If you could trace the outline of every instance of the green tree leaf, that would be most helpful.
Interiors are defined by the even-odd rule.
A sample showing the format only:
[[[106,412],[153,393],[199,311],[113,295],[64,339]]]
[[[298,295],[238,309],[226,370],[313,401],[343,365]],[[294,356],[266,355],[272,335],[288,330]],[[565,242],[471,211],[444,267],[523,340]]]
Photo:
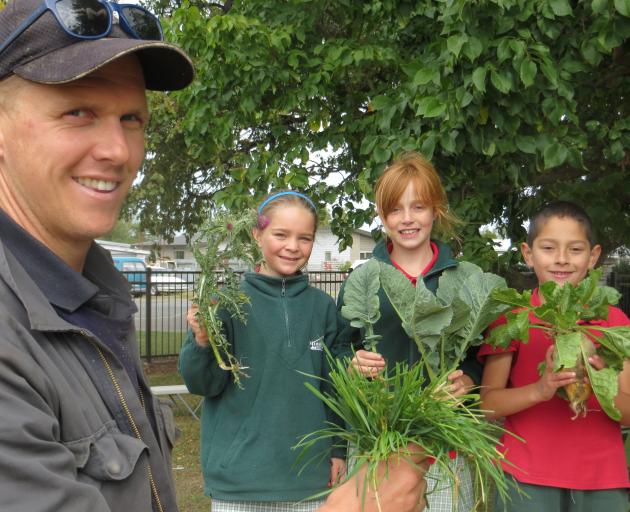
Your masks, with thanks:
[[[630,17],[630,0],[614,0],[614,4],[615,8],[618,12],[624,16],[629,17]]]
[[[549,3],[553,11],[556,16],[568,16],[573,12],[568,0],[550,0]]]
[[[479,67],[474,70],[472,76],[472,80],[474,85],[477,90],[481,92],[485,92],[485,83],[487,70],[483,67]]]
[[[604,12],[608,8],[609,0],[592,0],[591,5],[592,9],[595,14],[600,14]]]
[[[418,104],[416,111],[417,115],[429,118],[437,117],[443,114],[446,110],[446,106],[438,97],[434,96],[430,96],[422,99]]]
[[[523,152],[529,154],[535,154],[536,152],[537,145],[535,137],[531,136],[521,135],[516,137],[515,142],[518,149]]]
[[[523,59],[520,66],[519,72],[520,78],[523,84],[527,87],[533,85],[537,72],[537,68],[536,64],[532,61],[528,59]]]
[[[490,77],[492,83],[496,89],[505,94],[509,92],[512,86],[511,78],[509,74],[505,72],[499,72],[492,69]]]
[[[543,153],[544,162],[545,168],[549,169],[563,164],[568,156],[568,151],[566,147],[560,143],[554,142],[546,147]]]
[[[233,2],[227,13],[197,3],[145,0],[161,16],[167,38],[183,47],[196,62],[197,80],[187,89],[167,94],[149,93],[152,114],[147,131],[147,158],[125,206],[128,218],[139,219],[142,230],[163,238],[184,231],[193,236],[202,222],[206,206],[249,209],[271,190],[298,183],[319,202],[331,205],[331,227],[345,244],[374,212],[371,184],[395,154],[414,149],[426,152],[440,173],[452,208],[468,222],[460,232],[465,250],[485,269],[496,263],[497,255],[473,226],[493,224],[514,241],[523,239],[523,221],[544,201],[564,196],[587,205],[606,253],[626,243],[630,236],[630,220],[621,215],[629,201],[621,166],[628,128],[612,129],[629,116],[626,107],[630,19],[620,1],[575,3],[524,2],[419,2],[409,9],[390,1],[375,4],[265,1]],[[568,153],[562,165],[549,167],[562,153],[546,147],[555,142],[565,145]],[[334,175],[361,185],[337,187],[327,179]],[[297,161],[304,162],[308,176],[294,169]],[[505,257],[501,264],[513,266],[517,259]]]
[[[447,48],[454,56],[458,58],[463,45],[468,41],[468,35],[461,33],[463,34],[457,34],[449,36],[447,40]]]
[[[480,39],[476,38],[478,37],[471,36],[463,47],[463,52],[466,57],[472,62],[473,62],[482,54],[483,50],[483,45]]]
[[[439,78],[439,72],[435,69],[430,68],[426,67],[423,67],[418,70],[414,76],[414,81],[413,79],[414,84],[419,85],[425,85],[431,82],[437,77]]]

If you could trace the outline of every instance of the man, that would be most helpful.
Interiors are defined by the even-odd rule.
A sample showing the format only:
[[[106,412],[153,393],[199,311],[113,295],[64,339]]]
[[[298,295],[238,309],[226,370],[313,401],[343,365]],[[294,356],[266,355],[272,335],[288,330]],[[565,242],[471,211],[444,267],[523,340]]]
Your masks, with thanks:
[[[123,7],[96,0],[14,0],[0,14],[0,509],[4,512],[62,512],[177,511],[169,458],[175,430],[172,415],[153,398],[142,370],[133,324],[135,308],[124,279],[114,268],[109,257],[93,240],[113,229],[123,201],[144,157],[144,129],[149,118],[145,90],[175,90],[188,86],[195,74],[190,60],[178,47],[162,42],[158,19],[139,6]],[[378,495],[398,512],[416,510],[425,484],[409,464],[394,464]],[[345,512],[359,509],[356,487],[349,483],[333,494],[325,512]],[[367,511],[373,509],[375,500],[369,494]]]

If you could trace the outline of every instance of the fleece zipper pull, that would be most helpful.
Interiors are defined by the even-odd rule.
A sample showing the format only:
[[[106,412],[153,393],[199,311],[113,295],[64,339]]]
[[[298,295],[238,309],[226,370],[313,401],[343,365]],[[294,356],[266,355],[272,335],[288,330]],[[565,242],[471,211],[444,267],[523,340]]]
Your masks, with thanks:
[[[289,325],[289,318],[287,302],[286,291],[286,279],[282,278],[282,285],[281,294],[283,310],[284,315],[285,325],[287,336],[287,343],[289,347],[293,345],[292,344],[291,335]]]

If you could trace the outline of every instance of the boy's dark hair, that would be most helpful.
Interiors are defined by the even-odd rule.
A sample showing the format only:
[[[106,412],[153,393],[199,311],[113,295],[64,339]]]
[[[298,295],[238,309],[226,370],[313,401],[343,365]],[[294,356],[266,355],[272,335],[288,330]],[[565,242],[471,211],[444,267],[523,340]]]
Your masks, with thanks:
[[[534,241],[538,236],[545,223],[551,218],[556,217],[561,218],[568,217],[581,224],[585,232],[587,238],[592,248],[596,243],[592,222],[585,210],[576,204],[568,201],[554,201],[547,204],[531,217],[528,230],[527,243],[531,247]]]

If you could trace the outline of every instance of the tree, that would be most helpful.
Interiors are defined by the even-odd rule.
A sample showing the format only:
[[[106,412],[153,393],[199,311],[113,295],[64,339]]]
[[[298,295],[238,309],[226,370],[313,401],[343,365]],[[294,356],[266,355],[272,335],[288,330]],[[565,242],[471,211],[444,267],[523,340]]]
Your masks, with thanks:
[[[318,203],[332,206],[332,230],[348,243],[352,229],[372,220],[373,206],[356,206],[364,199],[372,199],[373,183],[388,162],[402,152],[416,149],[432,159],[443,178],[454,211],[468,222],[462,233],[464,256],[474,259],[488,251],[488,240],[479,236],[479,227],[493,222],[501,234],[517,241],[524,239],[523,222],[543,201],[558,197],[583,203],[594,219],[606,252],[626,242],[630,233],[629,189],[630,141],[630,0],[571,1],[565,0],[446,0],[434,2],[379,0],[354,1],[256,0],[216,3],[156,0],[152,5],[168,15],[168,34],[194,57],[198,76],[192,87],[178,93],[153,98],[154,113],[148,141],[152,158],[147,160],[141,185],[133,193],[144,226],[169,235],[182,227],[193,232],[208,205],[245,208],[271,188],[293,187],[308,192]]]
[[[143,233],[141,232],[137,223],[126,219],[119,219],[112,231],[102,237],[102,239],[111,241],[131,244],[140,241],[143,237]]]

